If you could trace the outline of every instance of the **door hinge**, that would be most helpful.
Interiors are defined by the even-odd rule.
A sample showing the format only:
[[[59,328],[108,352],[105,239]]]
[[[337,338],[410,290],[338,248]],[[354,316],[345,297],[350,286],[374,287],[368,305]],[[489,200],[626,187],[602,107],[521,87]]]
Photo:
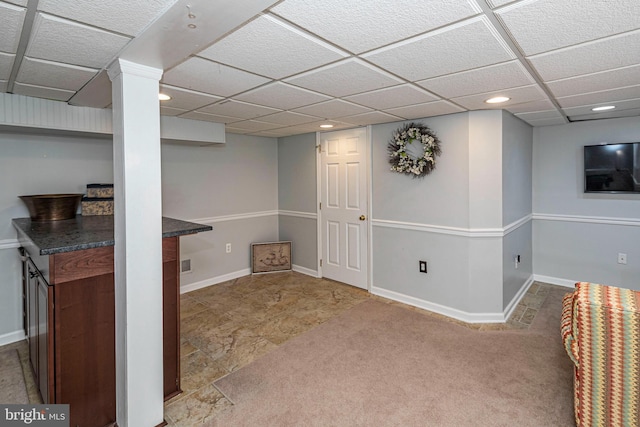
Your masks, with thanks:
[[[320,201],[319,206],[320,211],[322,208],[322,204]]]
[[[320,267],[322,267],[323,262],[321,258],[320,261]]]
[[[321,150],[321,145],[317,145],[318,153],[319,153],[323,152]]]
[[[175,384],[178,389],[179,387],[179,382],[180,382],[179,378],[176,378]]]

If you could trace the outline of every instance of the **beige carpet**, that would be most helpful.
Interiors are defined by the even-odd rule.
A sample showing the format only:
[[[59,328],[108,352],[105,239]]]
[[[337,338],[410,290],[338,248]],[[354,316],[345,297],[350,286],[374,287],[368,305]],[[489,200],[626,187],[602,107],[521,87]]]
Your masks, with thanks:
[[[12,349],[0,352],[0,403],[7,404],[28,404],[29,402],[22,369],[20,362],[18,350]]]
[[[478,331],[444,321],[417,311],[373,300],[362,303],[332,320],[290,341],[249,365],[219,380],[214,384],[235,403],[214,419],[208,426],[509,426],[573,426],[572,385],[571,364],[562,347],[559,336],[560,305],[563,291],[555,289],[550,293],[530,329],[522,331]]]

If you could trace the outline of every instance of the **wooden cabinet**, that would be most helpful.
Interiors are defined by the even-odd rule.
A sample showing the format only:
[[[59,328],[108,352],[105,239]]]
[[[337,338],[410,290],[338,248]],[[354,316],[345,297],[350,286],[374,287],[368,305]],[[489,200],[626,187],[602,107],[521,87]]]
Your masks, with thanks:
[[[43,275],[29,256],[25,257],[23,272],[24,287],[26,296],[25,324],[28,336],[31,363],[44,403],[70,404],[70,426],[99,427],[114,425],[116,418],[114,257],[113,246],[108,246],[50,255],[48,259],[48,274]],[[164,394],[166,399],[180,393],[179,362],[179,278],[178,273],[179,237],[163,238],[163,332]]]

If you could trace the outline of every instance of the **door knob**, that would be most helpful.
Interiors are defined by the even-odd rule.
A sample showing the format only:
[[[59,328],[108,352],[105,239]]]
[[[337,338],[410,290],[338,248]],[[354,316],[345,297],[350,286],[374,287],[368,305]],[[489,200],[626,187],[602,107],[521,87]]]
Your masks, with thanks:
[[[359,218],[360,221],[365,221],[366,219],[365,215],[361,215]]]

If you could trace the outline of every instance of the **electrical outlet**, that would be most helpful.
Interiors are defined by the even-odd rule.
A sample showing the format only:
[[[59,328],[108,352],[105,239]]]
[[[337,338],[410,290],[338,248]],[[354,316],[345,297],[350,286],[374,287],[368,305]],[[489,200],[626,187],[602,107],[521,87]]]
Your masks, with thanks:
[[[618,257],[617,261],[619,265],[620,264],[626,265],[627,263],[627,254],[625,253],[618,253]]]
[[[226,253],[231,253],[232,249],[231,248],[231,243],[227,243],[226,246]]]
[[[419,272],[423,273],[427,273],[427,262],[425,261],[419,261]]]

